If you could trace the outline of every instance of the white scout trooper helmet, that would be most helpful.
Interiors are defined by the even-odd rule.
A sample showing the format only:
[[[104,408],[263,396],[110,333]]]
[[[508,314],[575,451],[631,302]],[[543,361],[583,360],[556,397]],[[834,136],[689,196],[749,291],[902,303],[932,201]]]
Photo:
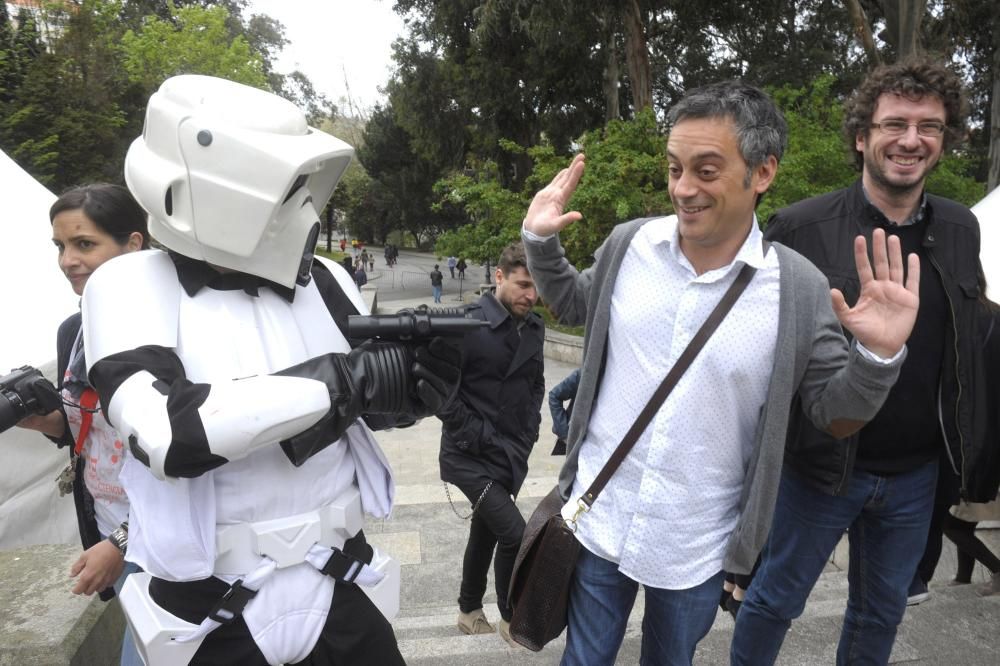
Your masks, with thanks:
[[[131,192],[149,214],[149,232],[159,243],[180,254],[225,268],[256,275],[290,288],[307,282],[319,229],[318,217],[354,154],[351,146],[309,126],[302,111],[289,101],[268,92],[215,77],[184,75],[167,79],[149,101],[142,135],[131,144],[125,161],[125,178]]]

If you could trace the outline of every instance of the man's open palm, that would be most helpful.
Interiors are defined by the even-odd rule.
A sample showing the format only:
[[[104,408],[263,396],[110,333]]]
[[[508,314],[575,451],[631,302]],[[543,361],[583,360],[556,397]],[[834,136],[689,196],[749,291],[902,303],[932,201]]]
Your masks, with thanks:
[[[571,223],[581,219],[582,215],[576,211],[565,212],[565,207],[576,188],[583,174],[585,166],[585,156],[581,153],[575,156],[568,167],[560,171],[549,184],[535,195],[530,205],[523,223],[525,229],[540,236],[550,236],[560,231]]]
[[[886,237],[884,230],[876,229],[872,237],[874,265],[869,262],[865,237],[859,236],[855,239],[854,252],[861,289],[859,299],[853,308],[848,306],[842,293],[836,289],[831,290],[833,309],[841,323],[853,336],[871,352],[883,358],[890,358],[896,355],[907,341],[915,322],[919,304],[920,263],[916,254],[910,254],[904,280],[904,269],[899,239],[895,236]]]

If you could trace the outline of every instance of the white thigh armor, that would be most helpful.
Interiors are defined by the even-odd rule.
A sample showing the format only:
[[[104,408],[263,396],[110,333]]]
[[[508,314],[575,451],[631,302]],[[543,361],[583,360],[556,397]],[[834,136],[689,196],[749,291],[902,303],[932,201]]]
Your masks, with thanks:
[[[335,581],[320,572],[332,547],[339,549],[364,524],[359,490],[350,489],[335,502],[318,510],[274,520],[223,526],[217,532],[218,553],[215,575],[226,580],[237,576],[258,593],[244,608],[243,616],[252,635],[269,663],[297,662],[307,657],[323,628],[333,595]],[[150,575],[143,571],[133,584],[124,588],[120,599],[124,613],[147,666],[182,666],[190,661],[204,639],[219,623],[207,618],[200,626],[185,622],[157,605],[148,593]],[[351,571],[354,580],[390,622],[399,611],[400,566],[397,561],[374,548],[372,563]],[[287,586],[294,594],[284,593]]]
[[[149,595],[148,586],[152,575],[145,572],[138,572],[127,577],[119,596],[119,600],[138,651],[145,666],[173,665],[184,666],[191,661],[204,639],[186,642],[178,642],[174,637],[190,635],[198,629],[198,625],[191,624],[175,616],[158,606]]]

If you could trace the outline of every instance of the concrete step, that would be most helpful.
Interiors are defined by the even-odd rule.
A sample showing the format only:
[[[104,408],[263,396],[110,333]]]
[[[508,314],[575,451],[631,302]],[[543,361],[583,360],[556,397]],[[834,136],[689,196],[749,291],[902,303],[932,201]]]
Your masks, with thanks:
[[[447,502],[423,502],[399,505],[392,520],[370,524],[366,530],[372,542],[382,543],[403,562],[402,609],[393,626],[407,664],[426,665],[557,664],[565,644],[562,636],[539,653],[509,647],[498,635],[464,636],[456,627],[458,589],[461,576],[461,559],[467,537],[468,523],[457,518]],[[994,628],[1000,625],[1000,599],[986,599],[976,596],[976,585],[950,587],[942,579],[931,584],[931,600],[908,610],[898,637],[891,663],[996,665],[999,642]],[[830,664],[834,659],[848,593],[847,573],[831,563],[816,584],[802,617],[792,624],[778,664],[790,666]],[[734,623],[730,615],[720,612],[712,629],[697,650],[696,664],[723,664],[728,662],[728,651]],[[644,607],[643,596],[640,590],[617,662],[621,664],[638,664],[641,647],[641,619]],[[492,623],[499,623],[491,574],[484,600],[484,610]],[[527,516],[539,499],[529,497],[518,501]],[[951,571],[948,556],[943,559],[942,572]]]
[[[960,666],[995,666],[998,662],[996,627],[1000,625],[1000,600],[977,597],[972,589],[966,588],[961,591],[943,591],[924,604],[909,609],[897,637],[890,663]],[[424,666],[446,666],[487,664],[557,664],[563,651],[565,634],[537,653],[509,647],[498,635],[464,636],[454,627],[456,608],[428,607],[423,609],[410,609],[394,623],[401,651],[408,664]],[[834,662],[842,619],[842,611],[834,614],[812,611],[808,610],[790,629],[777,662],[778,666],[825,666]],[[734,623],[730,615],[719,612],[712,629],[698,647],[693,663],[706,666],[727,663]],[[616,664],[638,664],[641,650],[641,593],[640,600],[628,623],[626,634]],[[496,621],[495,612],[486,609],[491,621]]]

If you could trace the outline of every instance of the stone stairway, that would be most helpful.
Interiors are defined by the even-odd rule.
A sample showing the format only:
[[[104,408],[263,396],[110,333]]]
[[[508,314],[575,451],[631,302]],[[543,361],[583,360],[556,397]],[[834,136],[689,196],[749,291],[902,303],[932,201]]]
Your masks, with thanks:
[[[467,524],[455,517],[446,501],[400,507],[392,520],[368,527],[371,541],[389,547],[394,537],[401,543],[399,535],[418,531],[422,561],[403,564],[402,610],[394,625],[401,650],[409,665],[420,666],[486,666],[506,664],[558,664],[565,637],[556,640],[539,653],[510,648],[498,635],[464,636],[456,628],[456,603]],[[932,599],[908,610],[893,651],[891,664],[1000,665],[1000,599],[977,597],[973,586],[948,587],[943,579],[932,584]],[[777,664],[792,666],[826,665],[833,662],[847,595],[847,574],[832,563],[816,585],[802,617],[793,624]],[[720,612],[709,635],[702,642],[695,657],[695,664],[726,664],[734,622],[728,614]],[[618,659],[619,664],[639,663],[643,601],[640,591]],[[485,613],[494,624],[499,620],[491,576],[485,601]],[[952,572],[952,554],[946,553],[941,565],[941,572]],[[526,515],[539,498],[527,498],[520,502]]]
[[[370,541],[392,553],[402,564],[401,610],[393,625],[406,663],[416,666],[485,666],[506,664],[558,664],[565,639],[559,638],[539,653],[509,647],[498,635],[463,636],[456,627],[457,599],[468,523],[454,515],[438,476],[437,456],[440,426],[436,419],[426,419],[414,427],[382,433],[378,437],[397,474],[396,508],[390,520],[368,522],[365,529]],[[979,598],[973,586],[948,587],[946,583],[955,569],[954,548],[947,541],[929,601],[907,610],[890,663],[988,666],[1000,666],[1000,598]],[[784,666],[832,665],[847,597],[847,542],[842,543],[813,592],[802,617],[793,624],[777,664]],[[525,518],[554,484],[563,458],[549,455],[553,441],[545,408],[542,435],[529,462],[530,473],[517,501]],[[700,665],[727,664],[734,620],[720,611],[709,635],[701,642],[694,661]],[[616,663],[639,664],[643,602],[641,590]],[[572,369],[570,365],[547,359],[547,385],[553,386]],[[485,612],[492,623],[499,622],[491,576],[484,601]],[[1000,532],[987,530],[985,538],[995,550],[1000,550]],[[452,497],[462,499],[456,508],[465,515],[469,503],[453,488]],[[979,568],[975,580],[985,582],[987,573]]]

